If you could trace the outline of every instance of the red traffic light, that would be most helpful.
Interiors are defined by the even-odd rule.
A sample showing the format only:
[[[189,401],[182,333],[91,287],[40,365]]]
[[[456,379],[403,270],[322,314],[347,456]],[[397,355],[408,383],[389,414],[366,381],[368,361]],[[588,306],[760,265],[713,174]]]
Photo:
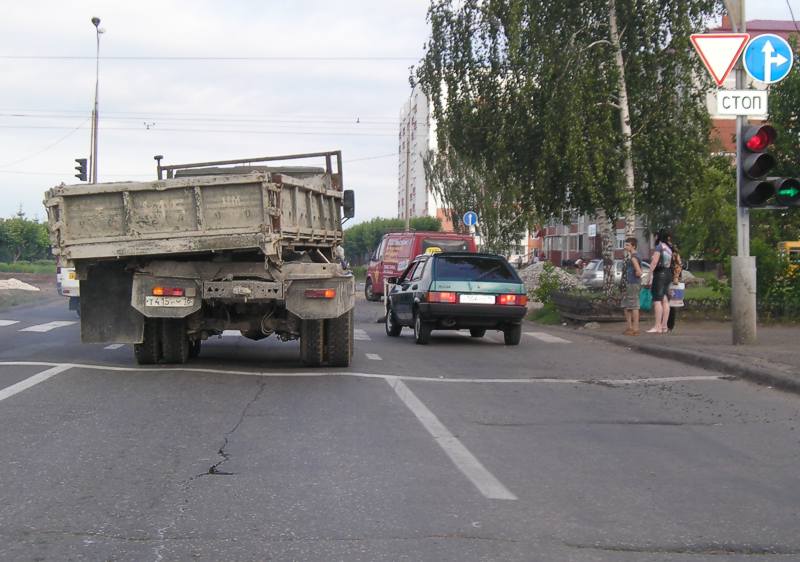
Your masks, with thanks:
[[[743,142],[746,149],[752,152],[763,152],[768,146],[774,142],[777,136],[775,129],[767,124],[760,126],[753,126],[749,127],[743,131]]]

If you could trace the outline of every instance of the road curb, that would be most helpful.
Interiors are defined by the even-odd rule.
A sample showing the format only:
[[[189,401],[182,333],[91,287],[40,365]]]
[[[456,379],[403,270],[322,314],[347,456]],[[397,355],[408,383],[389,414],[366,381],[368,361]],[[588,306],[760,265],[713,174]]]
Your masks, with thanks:
[[[632,349],[642,353],[699,367],[746,379],[761,385],[765,385],[786,391],[800,394],[800,378],[773,370],[745,364],[741,362],[710,354],[678,348],[655,344],[641,343],[632,338],[596,333],[584,329],[580,334]],[[543,328],[554,329],[562,333],[576,333],[576,331],[552,326],[542,326]]]

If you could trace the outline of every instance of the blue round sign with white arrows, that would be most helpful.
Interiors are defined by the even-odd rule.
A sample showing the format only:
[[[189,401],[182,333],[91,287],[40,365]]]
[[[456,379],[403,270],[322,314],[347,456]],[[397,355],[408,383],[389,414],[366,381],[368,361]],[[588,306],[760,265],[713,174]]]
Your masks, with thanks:
[[[793,53],[787,41],[778,35],[772,34],[764,34],[756,37],[750,41],[744,52],[744,67],[746,71],[753,79],[769,84],[780,81],[787,76],[793,65]]]
[[[467,226],[475,226],[478,221],[478,214],[471,210],[466,212],[463,216],[463,223]]]

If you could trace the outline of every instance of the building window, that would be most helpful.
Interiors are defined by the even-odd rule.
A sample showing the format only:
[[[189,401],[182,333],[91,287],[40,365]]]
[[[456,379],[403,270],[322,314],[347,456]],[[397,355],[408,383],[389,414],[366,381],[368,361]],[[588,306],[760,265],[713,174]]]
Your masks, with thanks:
[[[617,231],[616,234],[616,240],[615,249],[620,250],[624,249],[624,240],[625,238],[624,231]]]

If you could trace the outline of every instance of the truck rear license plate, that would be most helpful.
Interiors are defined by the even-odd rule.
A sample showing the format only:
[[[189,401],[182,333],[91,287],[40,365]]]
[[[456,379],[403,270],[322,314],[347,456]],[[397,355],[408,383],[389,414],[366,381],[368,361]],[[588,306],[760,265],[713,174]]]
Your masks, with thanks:
[[[460,303],[481,304],[495,304],[495,295],[468,294],[461,294],[459,300]]]
[[[186,307],[193,306],[194,302],[194,298],[182,297],[170,297],[150,296],[146,296],[145,304],[146,306],[161,307]]]

